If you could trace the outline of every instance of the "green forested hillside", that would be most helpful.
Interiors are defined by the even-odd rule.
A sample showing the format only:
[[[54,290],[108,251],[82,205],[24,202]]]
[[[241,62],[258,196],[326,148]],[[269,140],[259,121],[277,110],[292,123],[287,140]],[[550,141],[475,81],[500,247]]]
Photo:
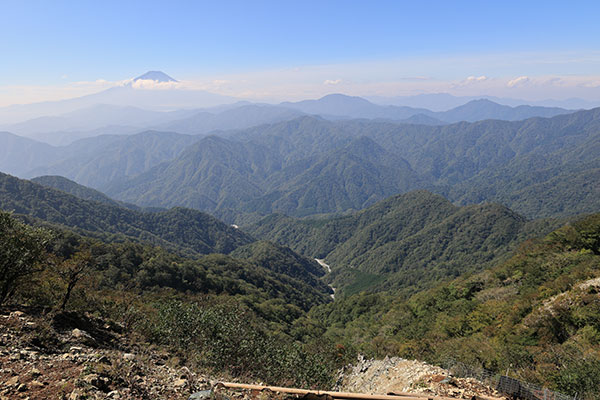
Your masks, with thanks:
[[[8,210],[21,215],[31,222],[42,222],[51,227],[62,226],[88,236],[93,236],[107,242],[125,242],[134,241],[138,243],[138,251],[143,245],[152,244],[196,258],[201,254],[217,253],[226,254],[241,260],[238,264],[244,265],[249,263],[264,269],[293,280],[298,284],[311,287],[319,293],[330,293],[330,288],[318,279],[326,273],[316,262],[293,252],[289,248],[264,241],[258,242],[240,230],[225,224],[211,216],[194,210],[179,208],[157,212],[144,212],[129,210],[119,206],[93,201],[82,200],[64,192],[6,175],[0,175],[0,209]],[[242,281],[245,276],[251,277],[251,266],[243,267],[241,272],[234,272],[241,267],[234,266],[235,262],[226,257],[217,258],[216,266],[221,265],[226,269],[232,267],[230,272],[221,271],[225,276],[232,274]]]
[[[98,191],[82,185],[61,176],[47,176],[42,176],[31,179],[32,182],[45,186],[57,189],[73,195],[81,199],[94,201],[104,203],[110,205],[139,210],[139,207],[130,204],[119,202],[110,198],[102,193]]]
[[[359,137],[340,149],[330,154],[316,158],[309,164],[303,160],[286,167],[271,177],[269,185],[274,191],[242,207],[246,212],[256,211],[264,213],[279,212],[290,215],[301,216],[361,209],[372,204],[381,199],[399,192],[403,192],[420,185],[420,179],[405,160],[387,151],[367,137]]]
[[[238,248],[230,254],[233,257],[248,260],[256,263],[272,271],[292,277],[305,282],[322,292],[331,292],[331,289],[322,281],[317,278],[324,276],[326,271],[314,260],[304,257],[294,252],[290,248],[266,241],[258,241]]]
[[[249,306],[258,308],[261,303],[276,300],[280,307],[289,307],[289,311],[298,316],[297,307],[305,311],[312,306],[328,301],[328,289],[323,286],[312,286],[314,278],[297,272],[295,277],[285,273],[285,264],[280,264],[278,269],[259,259],[249,259],[241,255],[237,257],[215,254],[191,258],[178,256],[161,248],[138,243],[127,242],[119,243],[104,243],[77,235],[66,230],[50,228],[55,231],[55,252],[63,257],[68,257],[80,247],[86,247],[85,243],[93,243],[91,249],[99,275],[98,289],[109,290],[133,290],[142,293],[162,288],[170,288],[179,293],[192,295],[203,294],[242,296]]]
[[[177,156],[187,147],[198,141],[199,137],[169,132],[146,131],[133,135],[114,136],[110,141],[97,140],[98,138],[83,139],[63,148],[55,148],[60,153],[67,153],[58,160],[50,164],[26,171],[22,176],[28,178],[43,175],[61,175],[86,186],[101,190],[111,182],[122,180],[142,173],[162,162],[170,160]],[[76,150],[82,147],[87,148],[82,152]]]
[[[594,156],[600,131],[600,108],[547,118],[534,118],[514,122],[494,120],[438,126],[412,125],[360,120],[334,122],[307,116],[293,120],[232,133],[226,138],[208,137],[186,149],[177,159],[160,165],[128,181],[109,184],[106,190],[113,197],[140,205],[159,206],[181,205],[208,211],[235,223],[248,213],[282,213],[294,216],[302,216],[358,210],[392,195],[420,188],[435,191],[462,205],[488,201],[498,202],[530,218],[573,215],[598,210],[600,195],[596,174],[600,166],[599,158]]]
[[[297,321],[297,335],[325,335],[356,346],[363,352],[379,356],[394,354],[442,363],[448,356],[474,366],[479,365],[495,371],[509,371],[527,381],[536,382],[572,395],[593,398],[600,384],[600,295],[600,214],[595,214],[562,227],[543,238],[524,242],[511,258],[477,274],[469,274],[406,298],[399,297],[393,292],[370,294],[363,293],[339,299],[328,305],[314,308],[306,321]],[[315,332],[305,331],[304,326],[323,327]]]
[[[156,244],[180,251],[200,254],[217,253],[229,253],[239,246],[251,243],[253,239],[239,230],[229,226],[209,215],[193,210],[178,208],[154,213],[136,211],[94,201],[83,200],[59,190],[53,189],[0,173],[0,209],[30,216],[55,224],[63,225],[85,233],[100,236],[106,239],[123,240],[123,237]]]
[[[269,168],[277,168],[277,160],[263,147],[246,145],[214,136],[203,139],[189,148],[178,158],[170,163],[164,163],[137,177],[130,181],[114,184],[109,187],[108,193],[123,193],[121,199],[139,197],[138,204],[155,206],[159,204],[177,204],[203,210],[213,210],[221,205],[226,208],[235,207],[260,195],[260,187]]]
[[[55,156],[56,148],[47,144],[30,139],[18,136],[8,132],[0,132],[0,171],[13,174],[23,174],[30,170],[30,169],[55,162],[57,157]]]
[[[532,154],[515,158],[510,164],[496,169],[485,170],[466,181],[458,184],[450,189],[449,196],[458,199],[463,203],[477,202],[492,197],[505,204],[513,204],[516,210],[528,215],[536,213],[540,216],[547,216],[563,214],[575,214],[589,211],[589,206],[595,204],[600,182],[598,155],[600,151],[600,133],[592,135],[580,144],[569,149],[561,148],[549,154]]]
[[[544,232],[556,225],[556,221],[530,222],[506,208],[496,204],[485,204],[462,207],[455,206],[441,196],[424,191],[417,191],[387,199],[357,213],[343,217],[315,220],[297,220],[282,216],[270,216],[246,228],[255,236],[284,244],[305,255],[325,259],[333,271],[328,278],[332,285],[347,293],[363,290],[380,290],[404,288],[415,290],[443,280],[483,269],[498,258],[504,256],[521,241],[530,236]]]

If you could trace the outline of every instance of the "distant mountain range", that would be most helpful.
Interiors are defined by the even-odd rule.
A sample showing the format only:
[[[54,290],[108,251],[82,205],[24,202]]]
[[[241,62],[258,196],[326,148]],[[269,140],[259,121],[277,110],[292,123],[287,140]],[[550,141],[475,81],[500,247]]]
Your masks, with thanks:
[[[133,135],[105,135],[79,140],[67,146],[57,147],[0,131],[0,171],[23,177],[32,177],[40,175],[62,175],[97,188],[104,183],[138,174],[157,164],[173,158],[189,145],[197,141],[201,137],[165,132],[148,131]]]
[[[160,164],[129,180],[104,186],[103,191],[121,200],[147,206],[167,206],[182,205],[215,213],[225,218],[230,211],[267,213],[278,212],[299,216],[361,209],[388,196],[418,188],[433,190],[463,204],[492,200],[501,202],[529,217],[565,215],[594,211],[600,207],[600,160],[594,150],[600,142],[600,108],[551,118],[536,118],[512,122],[495,120],[439,126],[407,125],[367,121],[331,121],[310,117],[244,130],[229,138],[207,137],[187,148],[174,160]]]
[[[546,107],[556,107],[568,109],[588,109],[600,107],[600,99],[593,101],[576,98],[572,98],[561,100],[550,99],[544,100],[534,101],[510,98],[504,98],[492,96],[456,96],[446,93],[433,93],[408,96],[385,97],[381,96],[366,96],[365,98],[374,103],[384,105],[406,106],[417,108],[426,108],[435,111],[444,111],[461,106],[473,100],[484,99],[503,105],[514,107],[521,105],[539,106]]]
[[[8,129],[10,125],[44,117],[56,117],[83,109],[102,105],[139,108],[149,111],[164,111],[189,110],[236,103],[241,100],[200,90],[195,90],[181,87],[178,81],[162,71],[148,71],[140,76],[100,92],[71,99],[0,107],[0,129],[22,134],[16,130]],[[317,115],[348,116],[352,118],[380,118],[405,119],[421,113],[428,115],[432,112],[441,112],[462,106],[474,100],[488,100],[502,105],[514,107],[525,105],[539,107],[577,110],[598,107],[600,103],[578,99],[532,101],[484,96],[459,97],[444,93],[409,96],[353,98],[352,102],[347,95],[330,95],[318,100],[307,100],[295,103],[283,102],[281,106]],[[438,119],[445,122],[457,122],[453,116]],[[154,90],[146,83],[162,85],[160,90]],[[551,116],[548,114],[540,114],[541,109],[532,114],[526,116]],[[476,119],[499,118],[498,116],[484,116]],[[46,120],[51,123],[60,126],[60,121]],[[45,128],[45,132],[53,131]],[[86,127],[88,131],[94,128]],[[146,125],[142,128],[151,128]]]
[[[187,147],[201,139],[200,137],[168,132],[147,131],[138,134],[126,136],[103,136],[81,140],[63,148],[54,148],[58,155],[67,149],[68,157],[58,157],[54,163],[30,169],[22,176],[31,177],[42,175],[59,175],[67,177],[80,183],[97,189],[118,181],[124,180],[142,173],[159,164],[177,157]],[[86,152],[77,152],[76,148],[86,147]]]
[[[418,108],[377,105],[362,98],[333,94],[317,100],[310,100],[294,103],[281,103],[280,105],[256,104],[241,102],[225,107],[209,109],[184,109],[173,111],[152,111],[138,107],[109,104],[96,104],[58,115],[40,117],[13,124],[2,125],[2,130],[55,145],[67,145],[78,139],[96,136],[102,134],[131,134],[150,129],[175,132],[194,135],[236,129],[243,129],[258,125],[290,120],[303,115],[316,115],[332,120],[361,118],[412,124],[439,125],[462,121],[475,121],[489,119],[520,120],[536,116],[547,117],[573,112],[568,110],[558,108],[536,107],[522,105],[517,107],[504,106],[487,100],[475,100],[445,112],[434,112],[424,108]]]
[[[537,107],[522,105],[515,107],[504,106],[485,99],[474,100],[444,112],[434,112],[424,108],[415,108],[404,106],[396,106],[390,105],[384,106],[374,104],[363,98],[346,96],[339,94],[332,94],[317,100],[307,100],[295,103],[281,103],[282,106],[295,109],[305,113],[324,116],[331,116],[391,120],[405,120],[417,116],[423,116],[432,118],[433,122],[437,120],[439,124],[466,121],[472,122],[486,119],[519,120],[537,116],[542,117],[550,117],[571,112],[560,108]]]
[[[109,135],[77,141],[68,146],[55,147],[6,133],[0,134],[0,170],[28,178],[43,175],[60,175],[108,194],[114,198],[141,206],[161,207],[184,206],[214,213],[230,222],[238,221],[243,215],[279,212],[295,216],[345,212],[365,208],[386,197],[419,188],[437,192],[462,205],[496,200],[529,217],[568,215],[593,211],[599,208],[600,153],[600,108],[547,118],[534,118],[514,122],[494,120],[433,126],[366,120],[330,120],[309,116],[204,137],[167,132],[150,131],[128,136]],[[222,113],[236,112],[237,107]]]
[[[390,196],[416,189],[425,189],[439,193],[460,204],[497,201],[528,217],[564,215],[596,211],[598,204],[600,164],[597,157],[600,140],[599,109],[574,112],[566,109],[523,105],[511,107],[484,99],[474,100],[446,111],[431,111],[425,108],[374,104],[364,98],[333,94],[319,99],[274,105],[240,102],[213,108],[164,111],[135,107],[118,103],[94,104],[56,116],[45,116],[11,125],[12,131],[0,132],[0,170],[20,177],[31,178],[44,175],[61,176],[105,193],[118,200],[144,207],[184,206],[213,213],[229,222],[247,221],[276,211],[297,217],[360,210]],[[136,80],[177,84],[174,79],[159,71],[151,71]],[[19,136],[14,133],[49,139],[53,134],[56,141],[70,144],[55,146]],[[115,89],[142,95],[129,84]],[[82,105],[89,97],[71,100]],[[154,94],[148,93],[147,101],[155,101]],[[97,95],[98,100],[110,90]]]

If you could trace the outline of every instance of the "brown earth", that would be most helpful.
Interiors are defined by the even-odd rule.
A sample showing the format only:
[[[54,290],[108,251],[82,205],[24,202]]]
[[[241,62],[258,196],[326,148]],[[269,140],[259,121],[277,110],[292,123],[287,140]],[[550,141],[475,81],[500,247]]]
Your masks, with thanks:
[[[492,388],[474,379],[468,378],[456,378],[448,371],[439,367],[415,360],[408,360],[396,357],[381,360],[365,359],[360,357],[357,363],[346,367],[340,371],[337,383],[334,390],[370,394],[419,393],[440,396],[445,396],[463,399],[470,399],[484,396],[502,398],[502,395]]]
[[[125,335],[121,326],[87,315],[71,312],[58,312],[36,308],[6,308],[0,308],[0,400],[15,399],[63,399],[72,400],[95,399],[187,399],[196,392],[213,388],[217,381],[201,375],[183,366],[181,360],[161,349]],[[447,370],[417,361],[398,358],[387,358],[383,360],[368,360],[359,357],[358,363],[341,369],[337,385],[332,390],[370,394],[385,394],[401,392],[419,393],[468,399],[478,396],[500,396],[496,391],[475,380],[454,378]],[[279,393],[226,390],[217,390],[211,399],[220,400],[287,400],[295,397]]]
[[[191,393],[211,386],[207,380],[184,367],[177,366],[168,354],[153,349],[149,346],[132,344],[122,334],[122,328],[88,316],[71,313],[45,314],[42,309],[0,309],[0,400],[11,399],[70,399],[187,399]]]

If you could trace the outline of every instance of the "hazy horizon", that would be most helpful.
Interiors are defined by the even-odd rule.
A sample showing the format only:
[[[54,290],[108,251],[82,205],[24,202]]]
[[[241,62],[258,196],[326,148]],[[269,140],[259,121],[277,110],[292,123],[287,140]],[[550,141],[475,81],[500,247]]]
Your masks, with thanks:
[[[600,50],[597,45],[600,29],[595,20],[600,5],[594,2],[579,2],[577,7],[565,7],[562,3],[510,2],[483,4],[472,2],[434,2],[426,5],[379,1],[376,5],[333,1],[325,3],[310,1],[299,4],[272,2],[249,3],[238,1],[215,4],[180,1],[167,8],[159,2],[87,3],[27,1],[2,4],[3,21],[0,32],[5,39],[0,48],[5,59],[0,76],[0,106],[66,99],[95,93],[125,83],[148,70],[161,70],[179,81],[158,85],[146,84],[145,89],[170,89],[202,90],[221,95],[254,101],[276,102],[318,98],[329,93],[368,97],[390,97],[447,92],[455,96],[492,96],[530,101],[576,98],[600,101]]]

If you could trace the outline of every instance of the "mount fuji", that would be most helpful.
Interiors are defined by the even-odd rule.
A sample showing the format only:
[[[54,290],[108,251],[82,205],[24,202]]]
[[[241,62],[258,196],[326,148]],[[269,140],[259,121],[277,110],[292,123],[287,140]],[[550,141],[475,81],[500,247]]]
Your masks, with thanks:
[[[156,85],[160,88],[153,88],[146,85],[134,85],[138,82],[153,81],[157,83],[177,83],[179,82],[162,71],[149,71],[121,86],[115,86],[97,93],[75,98],[57,101],[44,102],[22,105],[13,105],[0,108],[0,127],[9,125],[40,117],[57,116],[90,107],[100,105],[135,107],[153,111],[169,111],[183,109],[205,108],[213,106],[236,103],[239,99],[212,93],[206,91],[181,88],[177,85],[170,86]]]
[[[134,82],[141,80],[150,80],[161,83],[172,82],[178,82],[178,81],[161,71],[149,71],[144,74],[137,77],[137,78],[133,79]]]

